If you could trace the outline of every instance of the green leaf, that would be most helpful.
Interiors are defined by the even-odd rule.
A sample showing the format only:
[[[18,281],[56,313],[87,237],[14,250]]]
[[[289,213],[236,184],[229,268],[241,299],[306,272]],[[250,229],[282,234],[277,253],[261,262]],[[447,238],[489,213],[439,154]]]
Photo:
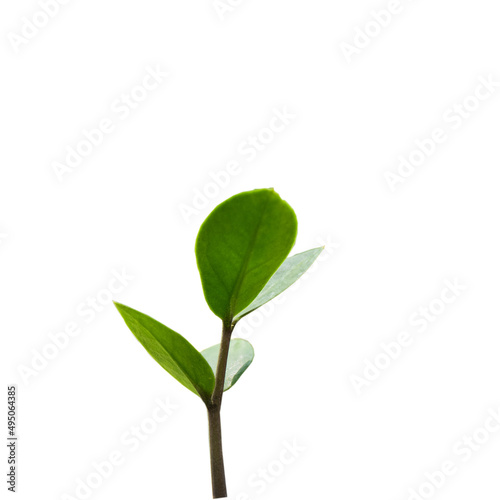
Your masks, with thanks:
[[[210,400],[215,384],[215,379],[212,369],[205,359],[184,337],[150,317],[140,312],[121,304],[115,302],[116,307],[131,331],[152,357],[170,374],[183,385],[197,395],[206,403]]]
[[[243,310],[236,315],[233,322],[235,323],[245,316],[268,302],[287,289],[305,273],[324,249],[324,247],[319,247],[295,255],[286,259],[280,267],[267,283],[257,297]]]
[[[251,344],[247,341],[243,339],[232,339],[230,345],[225,378],[224,391],[226,391],[236,383],[252,362],[254,357],[254,350]],[[220,344],[218,344],[202,351],[201,353],[210,365],[212,368],[214,375],[216,372],[220,348]]]
[[[235,315],[244,309],[254,300],[288,255],[295,241],[297,230],[297,220],[293,210],[273,189],[258,189],[233,196],[216,207],[202,224],[197,237],[195,251],[205,298],[211,310],[226,323],[230,323]]]

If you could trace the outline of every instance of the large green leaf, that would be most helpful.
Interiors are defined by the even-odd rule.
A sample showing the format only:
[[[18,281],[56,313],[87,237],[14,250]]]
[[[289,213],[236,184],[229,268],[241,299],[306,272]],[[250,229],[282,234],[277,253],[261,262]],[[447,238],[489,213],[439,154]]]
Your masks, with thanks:
[[[236,383],[252,362],[254,357],[254,350],[251,344],[247,341],[243,339],[232,339],[230,345],[225,378],[224,391],[226,391]],[[201,353],[210,365],[215,375],[216,371],[220,348],[220,344],[218,344],[202,351]]]
[[[215,384],[215,379],[212,369],[205,359],[184,337],[150,317],[140,312],[116,302],[115,305],[131,331],[152,357],[169,373],[182,384],[206,402],[210,400]]]
[[[231,322],[234,316],[245,308],[254,300],[288,255],[295,241],[297,230],[297,220],[293,209],[272,189],[260,189],[241,193],[230,198],[216,207],[202,224],[197,237],[195,251],[205,297],[210,309],[226,323]]]
[[[233,322],[235,323],[243,317],[265,304],[283,292],[302,276],[309,268],[320,254],[325,247],[319,247],[295,255],[286,259],[276,272],[267,283],[256,298],[243,310],[236,315]]]

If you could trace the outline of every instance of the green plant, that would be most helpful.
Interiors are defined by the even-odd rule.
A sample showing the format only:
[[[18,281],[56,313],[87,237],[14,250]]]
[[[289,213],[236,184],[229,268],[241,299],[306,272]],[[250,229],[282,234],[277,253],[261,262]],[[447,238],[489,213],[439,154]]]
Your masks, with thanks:
[[[297,280],[312,264],[324,248],[316,248],[287,258],[295,242],[297,231],[297,220],[293,209],[272,189],[258,189],[233,196],[216,207],[202,224],[196,240],[195,252],[205,298],[210,308],[222,321],[222,336],[221,343],[200,352],[179,334],[150,317],[126,306],[114,303],[132,332],[152,357],[170,374],[205,403],[208,415],[213,498],[227,497],[222,446],[221,423],[220,416],[223,393],[234,385],[252,362],[254,354],[251,344],[243,339],[231,339],[233,330],[239,320],[280,294]]]

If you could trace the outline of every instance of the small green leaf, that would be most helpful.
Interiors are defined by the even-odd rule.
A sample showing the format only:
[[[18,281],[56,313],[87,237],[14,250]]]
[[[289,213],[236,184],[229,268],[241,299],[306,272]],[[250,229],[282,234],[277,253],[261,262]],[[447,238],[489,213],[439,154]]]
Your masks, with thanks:
[[[256,297],[286,258],[294,244],[297,232],[297,220],[293,210],[273,189],[258,189],[233,196],[216,207],[202,224],[197,237],[195,251],[205,298],[211,310],[226,323],[231,322],[234,316],[248,306]]]
[[[205,359],[184,337],[150,317],[124,305],[115,302],[115,305],[131,331],[152,357],[169,373],[183,385],[201,398],[205,402],[209,401],[215,385],[215,379],[212,369]]]
[[[251,344],[247,341],[243,339],[232,339],[230,345],[227,366],[225,378],[224,391],[226,391],[236,383],[252,362],[254,357],[254,350]],[[201,353],[210,365],[215,375],[216,371],[220,348],[220,344],[218,344],[202,351]]]
[[[271,300],[284,291],[302,276],[309,268],[320,254],[324,247],[319,247],[295,255],[286,259],[280,267],[267,283],[257,297],[243,310],[234,317],[233,323],[235,323],[245,316]]]

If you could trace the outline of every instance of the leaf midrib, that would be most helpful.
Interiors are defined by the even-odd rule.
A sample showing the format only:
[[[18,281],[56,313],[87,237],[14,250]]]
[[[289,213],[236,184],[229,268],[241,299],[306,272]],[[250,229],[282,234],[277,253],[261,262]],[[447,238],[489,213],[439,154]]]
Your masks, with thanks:
[[[259,219],[259,222],[250,241],[251,248],[245,257],[243,264],[240,269],[237,279],[233,288],[230,303],[228,323],[232,323],[234,315],[233,312],[235,302],[239,292],[241,288],[242,282],[244,277],[251,257],[254,251],[255,243],[258,234],[261,229],[262,221],[270,203],[272,197],[269,197],[266,202],[264,209],[263,209]]]

